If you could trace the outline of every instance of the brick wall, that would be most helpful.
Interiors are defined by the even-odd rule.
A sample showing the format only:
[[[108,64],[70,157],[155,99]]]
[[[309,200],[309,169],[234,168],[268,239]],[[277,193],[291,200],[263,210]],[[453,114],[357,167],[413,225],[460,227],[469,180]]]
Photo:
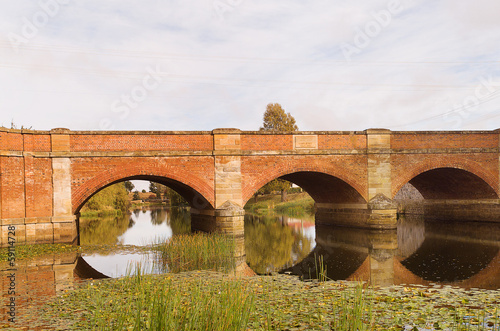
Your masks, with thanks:
[[[149,135],[143,134],[100,134],[96,135],[84,134],[70,134],[70,141],[71,151],[77,152],[96,151],[167,151],[188,151],[192,150],[199,151],[208,151],[213,149],[213,140],[211,134],[153,134]]]
[[[2,218],[21,218],[25,217],[25,206],[24,167],[24,159],[20,157],[2,157],[0,165],[1,167],[0,177],[1,185],[1,202],[2,212],[1,214]]]
[[[392,133],[391,138],[391,148],[396,149],[420,149],[453,148],[497,148],[499,144],[499,134],[491,132],[479,133],[430,133],[414,132],[412,133]]]

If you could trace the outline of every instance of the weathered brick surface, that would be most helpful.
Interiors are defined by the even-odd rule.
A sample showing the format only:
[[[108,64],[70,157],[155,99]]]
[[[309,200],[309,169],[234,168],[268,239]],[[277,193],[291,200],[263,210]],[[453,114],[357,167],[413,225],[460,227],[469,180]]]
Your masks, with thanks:
[[[52,209],[53,201],[52,197],[53,193],[52,180],[52,162],[50,158],[41,158],[25,157],[26,167],[26,217],[48,217],[52,216]]]
[[[199,151],[205,151],[212,150],[213,146],[213,139],[211,135],[147,135],[122,135],[118,134],[108,135],[87,135],[71,134],[70,141],[71,151],[79,152],[92,151],[184,151],[188,151],[192,150]]]
[[[264,151],[275,150],[279,151],[284,150],[293,150],[293,135],[291,134],[272,135],[266,134],[242,134],[241,137],[241,150]]]
[[[23,135],[20,133],[14,133],[10,132],[3,135],[2,148],[3,150],[12,151],[22,151],[23,149]]]
[[[391,136],[391,148],[396,149],[419,149],[452,148],[497,148],[499,144],[499,133],[468,133],[464,134],[458,133],[428,133],[424,134],[417,132],[410,134],[401,134],[393,133]]]
[[[25,178],[24,173],[24,159],[20,157],[2,157],[1,164],[0,181],[1,179],[1,196],[2,218],[20,218],[25,217],[25,191],[24,182]]]
[[[356,134],[352,134],[338,135],[318,135],[318,148],[321,149],[348,149],[346,150],[362,149],[366,148],[366,135],[362,134]]]
[[[41,134],[25,134],[24,137],[24,149],[25,151],[36,152],[50,152],[51,150],[51,139],[50,135],[46,134],[45,135]]]

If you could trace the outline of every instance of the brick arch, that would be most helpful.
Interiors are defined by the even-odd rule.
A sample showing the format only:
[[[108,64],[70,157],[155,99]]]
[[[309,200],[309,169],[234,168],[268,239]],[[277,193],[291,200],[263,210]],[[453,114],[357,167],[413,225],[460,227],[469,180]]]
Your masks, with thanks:
[[[393,198],[402,187],[416,177],[430,171],[440,169],[455,169],[462,170],[469,173],[487,185],[497,196],[493,198],[498,198],[499,194],[498,186],[496,184],[498,181],[498,175],[496,176],[476,162],[465,159],[460,160],[460,159],[455,158],[452,160],[432,159],[432,160],[427,159],[423,162],[419,162],[409,169],[405,167],[404,171],[400,171],[393,179],[392,194]]]
[[[171,187],[184,197],[193,206],[200,209],[213,209],[214,201],[213,187],[211,187],[201,178],[191,173],[172,166],[166,166],[150,165],[146,167],[144,165],[138,166],[131,165],[127,166],[118,165],[103,171],[93,177],[75,190],[72,195],[72,212],[77,213],[88,199],[93,195],[102,189],[117,182],[133,179],[151,180],[156,181]]]
[[[272,165],[264,168],[260,166],[260,172],[257,178],[253,180],[251,186],[245,186],[243,190],[243,206],[251,198],[256,191],[269,182],[280,177],[295,183],[303,188],[314,198],[314,187],[306,188],[300,180],[300,176],[305,174],[322,176],[323,179],[337,185],[343,186],[342,189],[347,190],[351,189],[352,201],[348,202],[366,202],[367,197],[366,186],[360,180],[356,180],[354,175],[350,174],[346,169],[332,163],[324,165],[312,164],[306,164],[302,161],[300,166],[291,161],[286,163],[282,163],[277,166]],[[328,189],[328,184],[323,186]]]

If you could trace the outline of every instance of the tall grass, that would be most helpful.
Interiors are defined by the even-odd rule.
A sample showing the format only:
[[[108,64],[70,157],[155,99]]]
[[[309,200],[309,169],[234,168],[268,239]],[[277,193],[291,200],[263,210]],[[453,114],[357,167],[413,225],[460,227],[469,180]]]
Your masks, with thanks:
[[[314,258],[315,256],[315,266],[316,276],[320,282],[324,282],[330,279],[327,276],[327,267],[324,261],[323,255],[320,255],[318,258],[315,253]]]
[[[142,268],[138,266],[134,274],[123,279],[122,288],[133,288],[134,296],[130,298],[128,304],[118,311],[110,314],[108,319],[99,319],[95,320],[96,329],[101,330],[245,330],[249,320],[249,316],[254,310],[255,295],[246,289],[241,281],[233,281],[207,282],[200,280],[187,283],[185,287],[176,285],[170,280],[159,282],[150,281],[152,276],[144,276]],[[109,305],[103,304],[102,310],[110,309]]]
[[[331,323],[332,330],[343,331],[348,331],[355,330],[357,331],[372,330],[373,325],[372,306],[370,299],[363,292],[363,284],[359,283],[355,288],[350,290],[346,289],[342,293],[339,306],[340,310]]]
[[[164,272],[179,272],[197,270],[211,270],[227,272],[235,269],[235,257],[236,245],[233,237],[220,233],[213,233],[209,234],[201,233],[194,234],[185,234],[173,236],[172,238],[164,243],[155,245],[156,255],[156,265]]]

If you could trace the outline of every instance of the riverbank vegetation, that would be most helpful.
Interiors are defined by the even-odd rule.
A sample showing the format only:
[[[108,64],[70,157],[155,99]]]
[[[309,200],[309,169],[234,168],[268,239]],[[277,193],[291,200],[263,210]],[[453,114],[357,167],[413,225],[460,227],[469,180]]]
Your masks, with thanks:
[[[282,214],[293,217],[301,217],[307,215],[314,215],[314,200],[305,192],[300,192],[298,193],[287,193],[287,202],[281,202],[281,194],[274,194],[260,195],[255,198],[250,199],[244,207],[247,212],[258,215],[270,215],[274,213]]]
[[[98,192],[89,199],[80,211],[80,216],[84,217],[118,216],[124,214],[128,210],[130,203],[129,204],[128,192],[123,182],[109,186]]]

